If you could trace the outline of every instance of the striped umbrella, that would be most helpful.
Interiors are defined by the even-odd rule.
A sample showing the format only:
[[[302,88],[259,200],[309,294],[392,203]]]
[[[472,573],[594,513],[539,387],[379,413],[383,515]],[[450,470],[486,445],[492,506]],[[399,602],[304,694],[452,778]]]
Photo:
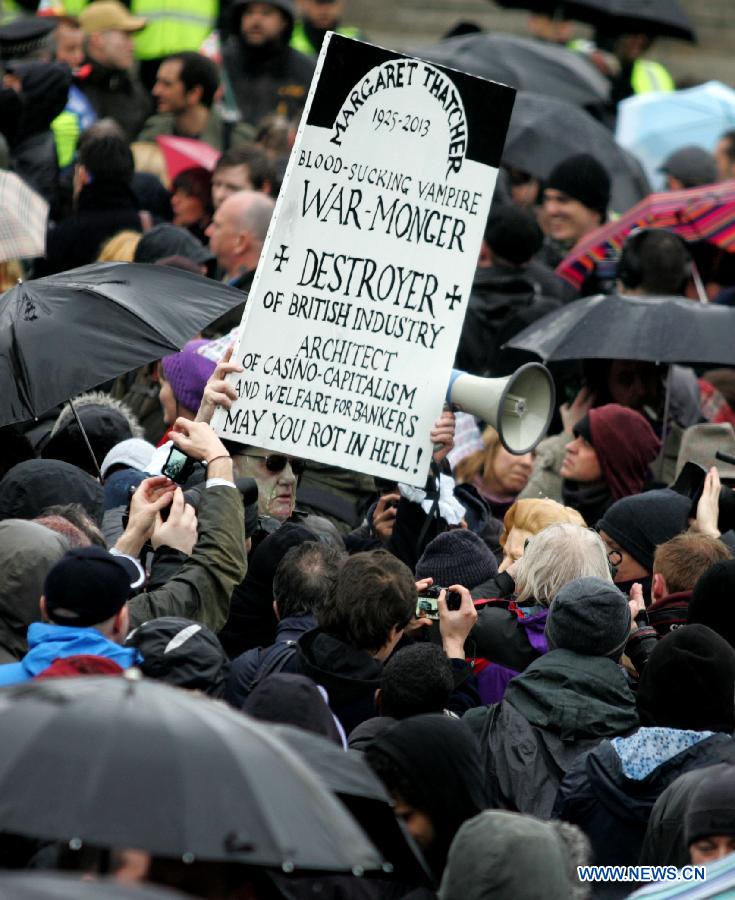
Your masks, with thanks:
[[[26,184],[20,177],[10,171],[0,171],[0,261],[4,261],[42,256],[45,252],[46,234],[49,209],[49,204]]]
[[[579,289],[588,275],[593,272],[600,261],[618,258],[628,235],[636,229],[649,228],[667,229],[679,235],[688,242],[707,241],[726,251],[735,252],[735,180],[718,184],[696,187],[685,190],[651,194],[619,218],[600,227],[582,239],[556,269],[557,274]]]

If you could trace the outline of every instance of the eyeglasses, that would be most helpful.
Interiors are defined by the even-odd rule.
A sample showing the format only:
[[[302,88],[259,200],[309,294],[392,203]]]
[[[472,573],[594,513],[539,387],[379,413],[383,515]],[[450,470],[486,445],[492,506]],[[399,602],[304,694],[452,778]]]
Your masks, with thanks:
[[[248,458],[261,460],[268,471],[274,474],[280,473],[285,469],[286,465],[290,463],[294,475],[298,477],[302,475],[306,467],[306,463],[304,459],[294,458],[279,454],[262,455],[242,453],[237,455]]]

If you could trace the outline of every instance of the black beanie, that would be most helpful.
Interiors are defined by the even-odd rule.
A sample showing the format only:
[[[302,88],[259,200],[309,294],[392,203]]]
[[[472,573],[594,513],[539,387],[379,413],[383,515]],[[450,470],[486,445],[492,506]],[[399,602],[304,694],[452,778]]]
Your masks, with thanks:
[[[77,627],[87,627],[103,623],[119,612],[131,596],[131,583],[130,572],[122,560],[97,545],[69,550],[50,570],[45,580],[44,589],[47,616],[53,623]]]
[[[492,253],[503,259],[516,265],[520,265],[529,261],[541,248],[543,241],[543,234],[532,214],[513,205],[506,205],[492,211],[488,219],[485,231],[485,239]]]
[[[448,587],[454,585],[462,585],[470,591],[497,574],[498,566],[496,559],[483,540],[474,533],[466,529],[453,529],[440,534],[429,543],[417,563],[415,573],[417,579],[432,578],[435,586]]]
[[[731,763],[721,763],[701,770],[702,778],[692,792],[684,817],[685,843],[687,847],[697,840],[720,835],[735,836],[735,766]]]
[[[717,563],[709,568],[696,583],[688,610],[688,623],[698,623],[709,627],[727,641],[731,646],[735,646],[735,559]]]
[[[735,651],[722,637],[703,625],[687,625],[671,632],[657,643],[641,676],[637,694],[637,705],[642,726],[659,726],[699,731],[732,732],[735,728]]]
[[[610,200],[611,180],[605,168],[590,154],[582,153],[567,158],[555,166],[547,178],[546,187],[557,190],[580,202],[585,206],[599,213],[604,221]]]
[[[688,522],[691,500],[669,489],[660,489],[622,498],[611,505],[597,525],[597,530],[605,532],[626,552],[651,574],[653,567],[653,558],[657,547],[684,531],[688,526]]]
[[[611,583],[595,577],[584,577],[568,583],[561,588],[550,605],[545,631],[549,649],[566,649],[582,655],[607,657],[617,660],[621,656],[630,633],[631,615],[627,597]]]

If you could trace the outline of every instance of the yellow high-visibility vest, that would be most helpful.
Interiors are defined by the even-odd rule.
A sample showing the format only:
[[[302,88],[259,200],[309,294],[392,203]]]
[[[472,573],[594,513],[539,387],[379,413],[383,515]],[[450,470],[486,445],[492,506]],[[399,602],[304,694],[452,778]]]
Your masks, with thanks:
[[[74,158],[81,131],[79,117],[69,110],[64,110],[50,123],[56,147],[59,168],[62,169],[71,164]]]
[[[645,59],[639,59],[634,62],[631,83],[634,93],[638,94],[658,91],[663,92],[670,92],[675,90],[675,84],[673,78],[665,67],[657,62]]]
[[[172,54],[187,51],[198,52],[201,45],[214,28],[219,9],[218,0],[131,0],[131,15],[147,18],[148,23],[145,28],[134,36],[137,58],[143,60],[163,58]]]
[[[78,17],[91,0],[63,0],[63,7],[66,15]]]

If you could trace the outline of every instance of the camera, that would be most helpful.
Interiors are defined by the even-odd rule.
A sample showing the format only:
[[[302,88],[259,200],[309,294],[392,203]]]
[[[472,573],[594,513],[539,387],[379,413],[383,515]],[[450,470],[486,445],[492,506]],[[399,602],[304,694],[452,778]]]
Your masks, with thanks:
[[[416,617],[419,618],[423,617],[438,621],[439,619],[438,601],[434,598],[430,598],[419,596],[416,609]]]
[[[190,457],[173,445],[161,470],[162,474],[181,486],[186,483],[193,473],[198,461]]]
[[[439,586],[430,586],[419,594],[416,613],[417,618],[423,616],[437,620],[439,619],[438,600],[441,591],[446,590],[446,599],[447,609],[455,611],[459,609],[461,605],[461,595],[457,592],[451,591]]]

